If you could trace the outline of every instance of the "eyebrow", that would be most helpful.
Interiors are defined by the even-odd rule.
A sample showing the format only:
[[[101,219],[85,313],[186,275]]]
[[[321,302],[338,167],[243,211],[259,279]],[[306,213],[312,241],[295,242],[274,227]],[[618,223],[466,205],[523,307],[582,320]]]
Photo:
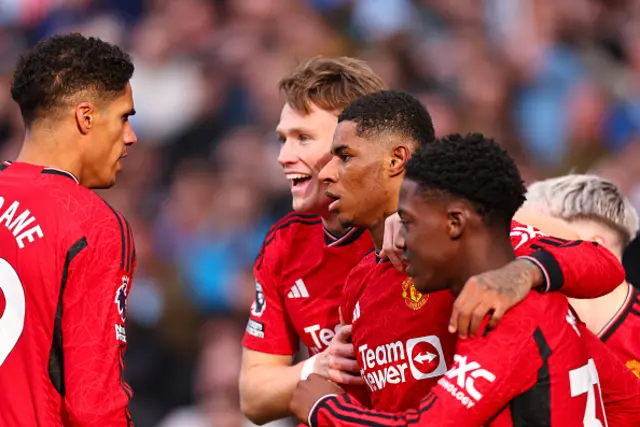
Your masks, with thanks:
[[[287,129],[283,130],[283,129],[276,128],[276,133],[279,135],[283,135],[287,133],[302,134],[306,134],[310,135],[314,132],[300,128],[295,128]]]
[[[334,155],[338,155],[349,148],[347,145],[343,144],[342,145],[332,148],[331,153]]]

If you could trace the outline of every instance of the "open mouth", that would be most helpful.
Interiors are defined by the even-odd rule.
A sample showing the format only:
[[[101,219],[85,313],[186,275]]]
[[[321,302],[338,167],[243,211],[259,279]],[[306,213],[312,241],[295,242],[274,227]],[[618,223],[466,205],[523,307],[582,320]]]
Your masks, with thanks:
[[[307,182],[311,180],[311,175],[302,173],[286,173],[285,176],[289,181],[291,181],[293,187],[295,187]]]
[[[333,212],[337,210],[339,200],[340,200],[339,196],[337,196],[328,191],[325,192],[326,196],[333,200],[328,207],[329,211]]]

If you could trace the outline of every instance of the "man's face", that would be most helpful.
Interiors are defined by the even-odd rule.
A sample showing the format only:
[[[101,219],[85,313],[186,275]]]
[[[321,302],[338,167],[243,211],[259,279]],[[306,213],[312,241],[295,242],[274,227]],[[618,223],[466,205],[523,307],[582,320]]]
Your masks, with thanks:
[[[293,200],[293,209],[298,212],[325,213],[331,200],[325,195],[325,187],[318,178],[319,172],[331,158],[330,149],[331,142],[337,122],[337,115],[323,110],[312,104],[310,114],[305,114],[294,110],[289,104],[285,104],[282,110],[279,123],[276,129],[281,145],[278,161],[283,168],[286,178],[290,181]]]
[[[453,261],[459,252],[460,248],[457,240],[451,238],[451,219],[446,198],[425,198],[417,183],[406,178],[401,186],[398,210],[402,223],[396,246],[404,250],[404,259],[408,262],[406,273],[414,279],[416,289],[423,293],[433,292],[447,288],[450,282],[451,274],[454,265]]]
[[[116,181],[116,175],[123,169],[119,160],[127,155],[126,148],[138,140],[128,118],[135,113],[131,87],[128,83],[124,92],[117,98],[100,109],[95,116],[95,121],[91,133],[91,138],[87,139],[84,149],[84,166],[82,175],[83,185],[92,188],[108,188],[114,185]]]
[[[388,159],[387,146],[382,143],[377,143],[363,139],[356,134],[357,123],[350,121],[344,121],[337,125],[331,146],[332,158],[321,171],[319,176],[321,181],[327,184],[326,194],[333,200],[329,206],[329,211],[336,214],[342,226],[349,226],[370,227],[376,224],[389,202],[389,197],[394,197],[390,190],[386,188],[385,169],[384,165]]]

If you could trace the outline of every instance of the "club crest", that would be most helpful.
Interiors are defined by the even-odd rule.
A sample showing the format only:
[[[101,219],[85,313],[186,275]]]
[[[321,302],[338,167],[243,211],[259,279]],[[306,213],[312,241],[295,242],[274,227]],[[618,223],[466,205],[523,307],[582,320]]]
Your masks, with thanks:
[[[429,295],[424,295],[417,290],[414,285],[414,281],[411,277],[406,277],[402,283],[402,297],[404,298],[406,306],[414,310],[419,310],[425,305],[429,298]]]

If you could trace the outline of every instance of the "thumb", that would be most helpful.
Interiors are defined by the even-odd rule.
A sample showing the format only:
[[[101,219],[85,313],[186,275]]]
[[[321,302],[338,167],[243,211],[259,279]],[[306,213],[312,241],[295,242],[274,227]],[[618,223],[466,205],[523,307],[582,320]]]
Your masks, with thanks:
[[[344,318],[342,313],[342,309],[340,306],[338,307],[339,317],[340,325],[343,326],[345,326]]]

